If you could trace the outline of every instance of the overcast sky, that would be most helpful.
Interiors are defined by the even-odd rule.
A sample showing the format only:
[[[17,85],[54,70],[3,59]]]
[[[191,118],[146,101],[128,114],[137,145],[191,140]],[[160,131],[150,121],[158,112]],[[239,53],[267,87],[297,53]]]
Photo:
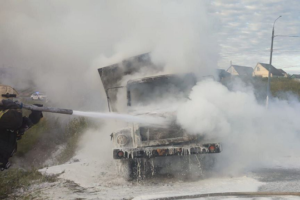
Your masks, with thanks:
[[[221,59],[218,64],[222,68],[228,68],[231,60],[233,64],[253,67],[259,62],[269,63],[272,27],[274,20],[281,15],[283,16],[277,20],[275,27],[275,35],[283,35],[300,36],[300,0],[215,0],[211,2],[211,11],[219,21],[219,43],[221,47]],[[282,68],[289,73],[300,73],[300,38],[292,37],[278,37],[274,38],[273,65],[277,68]]]
[[[26,1],[0,0],[0,66],[12,66],[20,68],[29,68],[33,66],[34,70],[48,70],[47,73],[64,69],[76,69],[86,70],[83,66],[90,66],[93,61],[104,56],[118,55],[121,51],[124,57],[151,51],[164,57],[171,66],[179,65],[183,68],[193,64],[216,67],[218,61],[218,68],[228,69],[231,60],[233,64],[254,67],[258,62],[269,63],[271,36],[273,22],[278,16],[283,15],[276,23],[275,30],[275,35],[283,35],[300,36],[300,0],[183,0],[166,1],[152,0],[146,1],[130,0],[123,1],[111,0],[92,0],[86,1],[62,0],[30,0]],[[300,73],[300,37],[275,37],[274,44],[273,65],[278,68],[282,68],[289,73]]]

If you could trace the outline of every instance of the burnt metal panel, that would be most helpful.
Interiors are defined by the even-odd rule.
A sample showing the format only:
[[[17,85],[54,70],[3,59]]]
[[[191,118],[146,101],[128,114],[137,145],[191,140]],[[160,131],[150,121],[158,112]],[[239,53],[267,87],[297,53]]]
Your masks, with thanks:
[[[144,53],[146,54],[143,54],[126,59],[119,63],[118,63],[97,69],[99,74],[109,102],[112,111],[117,112],[115,105],[117,97],[117,92],[120,87],[122,83],[122,80],[125,75],[131,75],[139,72],[145,68],[146,68],[150,71],[152,70],[157,72],[160,68],[154,65],[151,61],[150,54],[148,53]]]

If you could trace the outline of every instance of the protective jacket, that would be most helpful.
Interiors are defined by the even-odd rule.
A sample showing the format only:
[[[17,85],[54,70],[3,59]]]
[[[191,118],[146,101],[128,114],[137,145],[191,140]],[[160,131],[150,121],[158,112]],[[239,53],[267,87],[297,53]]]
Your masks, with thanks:
[[[16,110],[1,110],[0,113],[1,118],[0,119],[0,167],[1,169],[6,168],[8,168],[7,163],[8,165],[8,160],[14,153],[17,149],[17,141],[18,130],[21,128],[23,119],[22,114],[22,113]]]
[[[29,117],[23,117],[20,109],[18,109],[19,105],[15,103],[12,99],[6,98],[0,98],[1,103],[0,106],[0,170],[8,169],[10,165],[9,159],[17,150],[17,140],[21,139],[22,136],[30,127],[39,122],[39,120],[43,117],[41,112],[37,111],[32,111]],[[0,92],[6,89],[7,90],[12,88],[7,86],[0,85]],[[9,94],[8,92],[4,94]]]

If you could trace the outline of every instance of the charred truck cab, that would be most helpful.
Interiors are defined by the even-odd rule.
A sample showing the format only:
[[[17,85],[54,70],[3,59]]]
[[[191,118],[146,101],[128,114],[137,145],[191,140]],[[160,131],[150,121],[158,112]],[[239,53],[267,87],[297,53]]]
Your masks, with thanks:
[[[190,134],[175,123],[171,123],[166,127],[151,126],[134,123],[130,123],[125,127],[112,133],[113,151],[113,157],[116,161],[118,165],[118,171],[125,179],[138,178],[142,178],[148,175],[153,175],[162,171],[169,171],[177,168],[174,173],[196,177],[202,175],[202,170],[206,168],[211,168],[213,163],[212,154],[220,153],[221,149],[219,143],[205,140],[205,135],[201,134],[198,135]],[[159,116],[175,122],[176,112],[171,108],[176,102],[189,101],[188,96],[193,86],[197,83],[197,79],[192,73],[184,74],[172,74],[151,76],[129,80],[125,86],[120,85],[124,75],[132,75],[137,73],[144,68],[157,74],[159,68],[151,63],[148,53],[125,60],[121,63],[98,69],[107,96],[109,111],[118,112],[116,108],[117,93],[119,89],[126,90],[127,102],[127,112],[133,115]]]

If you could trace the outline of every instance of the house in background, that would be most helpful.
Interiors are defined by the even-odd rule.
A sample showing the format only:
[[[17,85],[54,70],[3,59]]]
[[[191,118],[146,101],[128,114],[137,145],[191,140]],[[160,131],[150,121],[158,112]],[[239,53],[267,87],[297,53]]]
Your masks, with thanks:
[[[295,80],[300,81],[300,74],[295,74],[291,75],[291,78]]]
[[[270,76],[270,77],[287,77],[287,75],[284,71],[279,70],[272,65],[263,63],[257,63],[256,67],[255,67],[253,72],[253,76],[268,77],[269,69],[271,73]],[[282,71],[285,73],[285,74],[282,73]],[[286,74],[286,76],[285,75]]]
[[[280,69],[277,69],[285,76],[283,77],[288,77],[288,75],[284,70]]]
[[[252,76],[253,70],[253,69],[254,68],[250,67],[235,65],[231,65],[227,70],[227,72],[234,76]]]
[[[217,74],[220,80],[222,80],[226,78],[231,76],[232,75],[225,70],[223,69],[217,69]]]

